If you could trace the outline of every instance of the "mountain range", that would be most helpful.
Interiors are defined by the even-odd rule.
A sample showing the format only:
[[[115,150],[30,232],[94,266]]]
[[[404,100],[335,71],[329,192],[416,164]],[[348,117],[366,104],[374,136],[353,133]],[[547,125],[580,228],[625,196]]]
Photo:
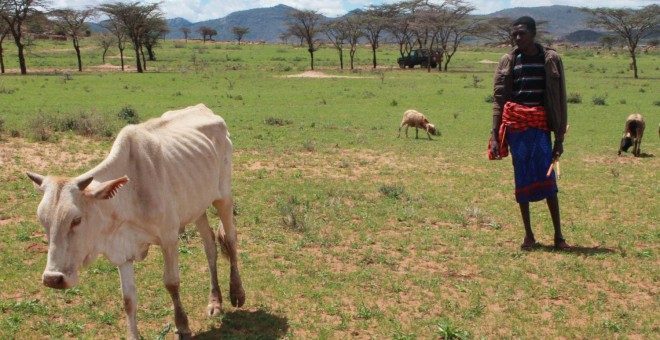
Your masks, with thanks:
[[[249,32],[242,39],[247,41],[281,42],[280,36],[287,28],[286,23],[291,20],[288,15],[296,9],[285,5],[278,5],[273,7],[252,9],[234,12],[222,18],[193,23],[183,18],[166,19],[171,30],[165,37],[169,39],[180,39],[185,38],[181,28],[191,29],[188,38],[202,38],[197,31],[200,27],[205,26],[215,29],[218,33],[213,39],[217,41],[230,41],[236,39],[232,33],[232,28],[237,26],[249,28]],[[586,23],[587,15],[580,11],[579,7],[555,5],[553,6],[529,7],[519,7],[502,10],[486,15],[480,15],[480,17],[504,17],[515,18],[525,15],[531,16],[537,20],[546,20],[549,22],[542,27],[549,35],[557,37],[564,37],[578,31],[583,33],[574,35],[580,37],[598,37],[601,33],[588,30]],[[591,34],[584,34],[585,31]],[[92,25],[94,30],[96,25]]]

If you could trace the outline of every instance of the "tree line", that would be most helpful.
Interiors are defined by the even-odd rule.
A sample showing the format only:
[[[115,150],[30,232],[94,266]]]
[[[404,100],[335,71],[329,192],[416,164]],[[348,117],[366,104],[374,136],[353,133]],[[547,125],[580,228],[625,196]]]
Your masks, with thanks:
[[[409,55],[416,49],[427,49],[429,58],[435,54],[433,50],[440,50],[443,55],[444,64],[438,69],[446,71],[453,57],[467,37],[475,37],[489,40],[492,44],[515,46],[510,33],[512,18],[492,17],[482,17],[470,15],[476,8],[465,0],[406,0],[395,3],[367,7],[337,19],[326,19],[315,10],[296,10],[289,15],[288,29],[279,37],[284,41],[291,39],[298,39],[300,45],[306,45],[310,58],[310,67],[314,70],[314,53],[322,42],[330,42],[339,54],[340,69],[344,68],[344,50],[348,51],[350,59],[350,68],[353,69],[356,47],[361,39],[365,39],[371,47],[373,68],[377,68],[377,50],[386,35],[399,46],[399,52],[402,57]],[[590,27],[604,29],[624,41],[631,55],[635,78],[637,78],[636,49],[640,39],[660,31],[660,5],[652,4],[639,9],[586,8],[580,9],[589,15],[587,23]],[[537,30],[541,35],[538,40],[551,44],[552,38],[544,34],[543,27],[549,21],[537,20]],[[427,66],[429,72],[431,63],[429,59]]]
[[[467,37],[485,38],[495,44],[514,45],[509,33],[511,18],[490,18],[471,15],[475,8],[466,0],[405,0],[395,3],[373,6],[368,6],[337,19],[327,19],[314,10],[294,10],[289,16],[286,31],[279,37],[285,42],[293,38],[306,47],[310,57],[310,65],[314,70],[314,53],[322,43],[328,43],[337,50],[341,69],[344,69],[344,52],[348,51],[350,69],[354,69],[354,60],[359,42],[366,40],[371,49],[372,67],[377,68],[377,52],[386,37],[397,44],[401,57],[407,56],[416,49],[438,50],[442,52],[444,65],[440,65],[439,70],[447,71],[450,62]],[[0,0],[0,72],[5,73],[3,50],[2,45],[6,37],[11,36],[17,48],[21,74],[27,74],[25,48],[30,36],[27,32],[52,31],[66,36],[71,40],[78,59],[78,69],[82,72],[82,61],[80,55],[80,38],[91,33],[86,22],[101,15],[108,17],[101,24],[108,32],[100,34],[100,44],[103,49],[103,63],[109,47],[115,46],[119,49],[122,70],[124,70],[124,50],[130,47],[135,55],[137,73],[146,71],[147,60],[152,61],[156,59],[154,48],[170,29],[158,4],[143,4],[139,2],[107,2],[95,7],[79,10],[67,8],[50,10],[50,0]],[[588,23],[591,27],[604,29],[616,35],[625,42],[631,55],[635,78],[637,78],[636,49],[641,39],[660,30],[660,6],[653,4],[639,9],[581,9],[589,15]],[[214,28],[203,26],[197,29],[204,42],[219,34]],[[233,26],[232,31],[239,44],[250,28]],[[538,31],[543,35],[543,26],[547,21],[538,20]],[[190,28],[180,28],[186,40],[191,32]]]
[[[41,32],[49,32],[64,35],[71,40],[77,56],[78,70],[82,71],[82,61],[80,53],[80,38],[92,34],[86,22],[99,16],[103,15],[109,18],[100,25],[109,32],[101,35],[101,45],[103,49],[103,60],[108,49],[113,45],[119,48],[122,71],[125,67],[124,60],[124,50],[130,46],[135,53],[136,67],[137,72],[141,73],[145,71],[147,66],[147,60],[152,61],[156,59],[154,50],[160,39],[170,30],[158,4],[143,4],[139,2],[126,3],[122,2],[114,3],[104,3],[98,6],[79,10],[70,8],[50,9],[50,2],[46,0],[0,0],[0,70],[3,74],[5,70],[2,44],[7,36],[11,35],[17,48],[19,65],[21,74],[27,74],[27,65],[25,55],[25,48],[29,41],[31,34]]]

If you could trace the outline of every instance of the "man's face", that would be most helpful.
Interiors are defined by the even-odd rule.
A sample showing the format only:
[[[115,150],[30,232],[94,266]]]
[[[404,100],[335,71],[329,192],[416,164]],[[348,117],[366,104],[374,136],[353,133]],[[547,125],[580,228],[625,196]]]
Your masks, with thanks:
[[[526,25],[517,25],[512,27],[511,36],[517,47],[524,50],[528,48],[534,44],[534,34],[528,29]]]

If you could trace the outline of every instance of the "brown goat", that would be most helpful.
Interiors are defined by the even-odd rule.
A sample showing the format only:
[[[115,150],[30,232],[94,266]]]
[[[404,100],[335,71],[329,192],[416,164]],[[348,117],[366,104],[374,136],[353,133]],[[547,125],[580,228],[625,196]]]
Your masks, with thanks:
[[[436,129],[435,125],[431,124],[425,116],[421,113],[415,110],[408,110],[404,112],[403,117],[399,129],[399,133],[398,137],[400,137],[402,127],[405,125],[406,126],[405,133],[408,138],[408,128],[413,126],[416,130],[416,140],[418,137],[418,129],[422,129],[426,131],[429,140],[432,140],[431,135],[439,136],[440,132]]]
[[[632,152],[635,157],[639,157],[641,153],[640,148],[643,135],[645,127],[645,122],[643,116],[640,114],[631,114],[626,120],[623,134],[618,152],[620,156],[622,151],[627,152],[630,146],[634,146]]]

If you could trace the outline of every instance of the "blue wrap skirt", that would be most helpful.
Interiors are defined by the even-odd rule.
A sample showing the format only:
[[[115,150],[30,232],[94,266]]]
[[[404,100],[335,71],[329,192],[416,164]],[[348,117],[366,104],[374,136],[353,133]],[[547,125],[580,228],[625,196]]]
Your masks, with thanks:
[[[557,196],[558,190],[554,169],[549,177],[545,177],[552,161],[552,148],[550,132],[535,128],[530,128],[519,132],[507,132],[507,136],[514,169],[515,185],[515,195],[517,203],[524,203],[537,201]]]

